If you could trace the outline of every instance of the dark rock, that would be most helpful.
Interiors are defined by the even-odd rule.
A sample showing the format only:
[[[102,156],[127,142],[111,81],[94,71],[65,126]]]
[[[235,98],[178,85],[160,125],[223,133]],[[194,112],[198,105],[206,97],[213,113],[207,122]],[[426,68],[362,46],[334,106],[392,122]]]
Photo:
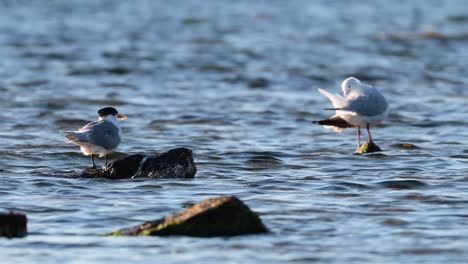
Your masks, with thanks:
[[[400,226],[408,224],[408,222],[397,218],[388,218],[381,222],[381,223],[385,225],[394,226]]]
[[[116,231],[110,234],[116,236],[124,235],[139,236],[159,236],[180,235],[200,237],[231,236],[262,233],[268,232],[268,230],[263,224],[257,214],[251,211],[242,201],[235,197],[231,196],[222,196],[216,198],[206,199],[181,212],[164,217],[158,220],[146,222],[137,226]]]
[[[27,235],[27,217],[23,214],[12,212],[7,213],[0,213],[0,237],[6,237],[10,238],[17,237],[23,237]]]
[[[269,80],[264,78],[260,78],[262,77],[251,80],[248,82],[248,86],[251,88],[265,88],[269,86],[270,84]]]
[[[378,152],[382,151],[380,147],[378,146],[373,142],[366,142],[366,143],[361,145],[356,151],[355,153],[359,153],[357,154],[363,153],[367,153]]]
[[[393,144],[392,147],[402,149],[408,149],[410,150],[419,149],[421,148],[416,145],[409,143],[396,143],[398,144]]]
[[[87,168],[82,172],[80,176],[86,178],[100,178],[117,179],[130,178],[135,175],[140,167],[140,165],[144,158],[144,156],[140,154],[135,154],[116,161],[110,164],[103,167],[95,167]]]
[[[387,181],[384,181],[377,183],[383,187],[387,188],[396,189],[411,189],[422,188],[427,186],[427,184],[421,181],[417,180],[391,180]]]
[[[194,178],[197,170],[192,154],[192,150],[185,148],[176,148],[164,153],[157,155],[146,156],[139,154],[132,155],[116,161],[103,167],[89,168],[86,169],[77,176],[87,178],[98,178],[117,179],[141,177],[160,178]]]
[[[117,75],[125,75],[130,73],[130,70],[126,68],[120,67],[116,67],[112,68],[106,69],[109,73]]]
[[[162,178],[194,178],[196,171],[197,171],[195,163],[192,156],[192,151],[188,149],[184,148],[180,148],[176,149],[173,149],[161,155],[148,157],[142,165],[137,177],[141,177]]]

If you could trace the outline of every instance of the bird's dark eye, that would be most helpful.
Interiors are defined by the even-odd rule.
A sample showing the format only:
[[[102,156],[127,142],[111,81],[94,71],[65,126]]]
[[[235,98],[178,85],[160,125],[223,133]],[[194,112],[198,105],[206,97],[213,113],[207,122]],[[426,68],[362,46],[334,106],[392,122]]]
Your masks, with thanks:
[[[348,85],[349,90],[351,87],[351,85]]]

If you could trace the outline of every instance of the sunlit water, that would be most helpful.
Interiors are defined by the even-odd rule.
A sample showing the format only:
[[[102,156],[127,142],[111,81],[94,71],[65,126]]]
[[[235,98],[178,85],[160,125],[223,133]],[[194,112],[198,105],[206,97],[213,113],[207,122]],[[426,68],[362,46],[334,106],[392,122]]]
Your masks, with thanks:
[[[366,5],[344,1],[77,1],[0,1],[0,18],[0,209],[27,213],[29,234],[25,239],[0,239],[0,263],[81,263],[98,262],[171,263],[175,262],[238,263],[287,261],[337,263],[387,262],[402,263],[465,263],[468,258],[468,145],[468,6],[465,1],[367,1]],[[122,123],[125,139],[111,160],[135,153],[154,153],[185,145],[193,150],[198,172],[194,180],[170,180],[136,179],[132,180],[74,179],[64,177],[91,165],[90,157],[84,157],[76,146],[66,143],[60,131],[75,129],[97,118],[96,110],[111,105],[131,118]],[[158,218],[206,198],[220,195],[236,195],[258,213],[272,232],[265,235],[205,239],[185,237],[104,237],[105,233]],[[389,120],[373,130],[373,137],[384,152],[367,155],[353,155],[356,142],[354,129],[339,134],[310,123],[332,114],[322,109],[330,106],[328,100],[317,92],[318,86],[338,93],[340,81],[351,74],[375,86],[389,99],[391,107]]]

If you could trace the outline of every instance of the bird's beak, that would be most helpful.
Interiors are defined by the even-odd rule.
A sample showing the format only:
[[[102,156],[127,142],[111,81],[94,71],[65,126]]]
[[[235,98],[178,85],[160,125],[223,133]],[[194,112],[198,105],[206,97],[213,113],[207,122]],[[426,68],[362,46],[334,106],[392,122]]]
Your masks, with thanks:
[[[127,119],[127,116],[122,114],[118,114],[117,117],[117,118],[122,119]]]

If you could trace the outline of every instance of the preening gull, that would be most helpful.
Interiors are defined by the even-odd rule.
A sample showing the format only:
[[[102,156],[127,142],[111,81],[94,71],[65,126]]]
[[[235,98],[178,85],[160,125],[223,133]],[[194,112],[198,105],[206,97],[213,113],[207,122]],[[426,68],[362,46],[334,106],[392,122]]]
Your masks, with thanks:
[[[362,83],[356,77],[349,77],[342,82],[341,87],[343,94],[344,95],[334,94],[319,88],[318,91],[332,102],[333,108],[329,108],[326,110],[335,110],[336,114],[329,118],[313,122],[322,125],[328,128],[332,128],[340,133],[344,128],[357,127],[357,133],[358,143],[357,147],[359,150],[360,144],[360,127],[366,127],[368,134],[368,142],[373,143],[370,131],[370,127],[385,120],[389,112],[389,104],[383,95],[375,88],[366,84]]]

